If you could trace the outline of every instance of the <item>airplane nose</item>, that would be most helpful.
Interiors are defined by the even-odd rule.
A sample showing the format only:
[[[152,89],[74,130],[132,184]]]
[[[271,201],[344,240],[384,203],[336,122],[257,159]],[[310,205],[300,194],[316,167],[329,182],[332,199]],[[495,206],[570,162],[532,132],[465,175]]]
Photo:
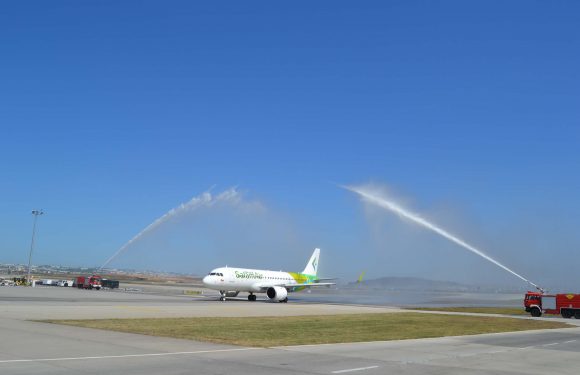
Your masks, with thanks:
[[[208,285],[209,283],[209,276],[205,276],[202,280],[203,284]]]

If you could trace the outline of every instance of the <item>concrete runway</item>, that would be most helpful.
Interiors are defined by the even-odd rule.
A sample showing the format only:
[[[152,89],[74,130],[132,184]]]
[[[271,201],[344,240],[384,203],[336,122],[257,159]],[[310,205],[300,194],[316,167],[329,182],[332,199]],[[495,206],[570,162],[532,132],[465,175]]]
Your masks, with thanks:
[[[242,301],[220,302],[173,296],[146,295],[98,291],[84,291],[60,288],[10,288],[2,287],[0,294],[0,374],[77,374],[81,372],[91,374],[291,374],[383,374],[387,373],[408,374],[577,374],[580,367],[580,328],[400,341],[270,348],[258,349],[104,331],[31,322],[26,319],[65,318],[167,316],[241,316],[320,314],[398,311],[388,308],[335,305],[251,303]],[[580,324],[579,320],[567,320],[571,323]]]
[[[257,302],[248,303],[245,296],[219,303],[217,291],[210,291],[211,297],[196,297],[181,295],[174,295],[131,293],[116,291],[79,290],[74,288],[47,287],[34,288],[16,287],[0,287],[0,317],[24,320],[64,319],[146,318],[162,317],[210,317],[221,316],[225,317],[250,316],[314,315],[395,312],[400,310],[396,308],[376,306],[361,306],[313,303],[269,303],[262,294]]]

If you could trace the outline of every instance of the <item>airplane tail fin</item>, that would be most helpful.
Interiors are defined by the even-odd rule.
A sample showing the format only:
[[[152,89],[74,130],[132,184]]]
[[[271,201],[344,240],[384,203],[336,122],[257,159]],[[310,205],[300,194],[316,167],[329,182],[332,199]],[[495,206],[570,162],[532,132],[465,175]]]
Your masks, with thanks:
[[[304,270],[302,273],[306,275],[315,276],[317,275],[320,253],[320,249],[316,248],[313,253]]]

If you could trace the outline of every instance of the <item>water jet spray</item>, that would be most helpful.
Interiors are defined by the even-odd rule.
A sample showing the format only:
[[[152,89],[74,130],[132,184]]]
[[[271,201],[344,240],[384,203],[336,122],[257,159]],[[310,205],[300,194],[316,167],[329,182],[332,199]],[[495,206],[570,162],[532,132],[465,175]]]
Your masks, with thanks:
[[[512,270],[456,236],[436,225],[426,220],[419,215],[412,212],[402,207],[390,199],[374,194],[363,187],[341,186],[343,188],[357,194],[365,200],[373,204],[396,214],[400,217],[410,220],[410,221],[434,232],[452,242],[483,258],[508,272],[534,287],[538,290],[543,293],[544,291],[541,287]]]
[[[210,191],[213,187],[207,191],[193,198],[189,201],[178,206],[172,209],[151,223],[117,250],[98,270],[99,272],[130,247],[134,243],[146,234],[152,231],[179,214],[195,210],[201,207],[210,207],[220,203],[228,203],[232,205],[238,205],[243,204],[251,208],[252,203],[246,203],[242,202],[241,194],[237,191],[235,187],[226,190],[221,193],[214,196]],[[259,203],[254,203],[253,206],[259,206]]]

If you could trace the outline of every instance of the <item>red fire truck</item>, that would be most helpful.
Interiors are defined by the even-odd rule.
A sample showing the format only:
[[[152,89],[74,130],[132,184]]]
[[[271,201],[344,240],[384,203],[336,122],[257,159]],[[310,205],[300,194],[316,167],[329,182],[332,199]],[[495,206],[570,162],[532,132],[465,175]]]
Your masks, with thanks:
[[[93,289],[100,290],[102,285],[101,280],[102,280],[101,276],[95,275],[91,275],[93,276],[79,276],[75,279],[74,284],[77,288],[82,289]]]
[[[580,294],[560,294],[548,295],[538,292],[534,292],[528,291],[525,296],[524,303],[525,311],[530,313],[531,316],[538,317],[544,314],[560,314],[564,318],[573,318],[580,319]]]

